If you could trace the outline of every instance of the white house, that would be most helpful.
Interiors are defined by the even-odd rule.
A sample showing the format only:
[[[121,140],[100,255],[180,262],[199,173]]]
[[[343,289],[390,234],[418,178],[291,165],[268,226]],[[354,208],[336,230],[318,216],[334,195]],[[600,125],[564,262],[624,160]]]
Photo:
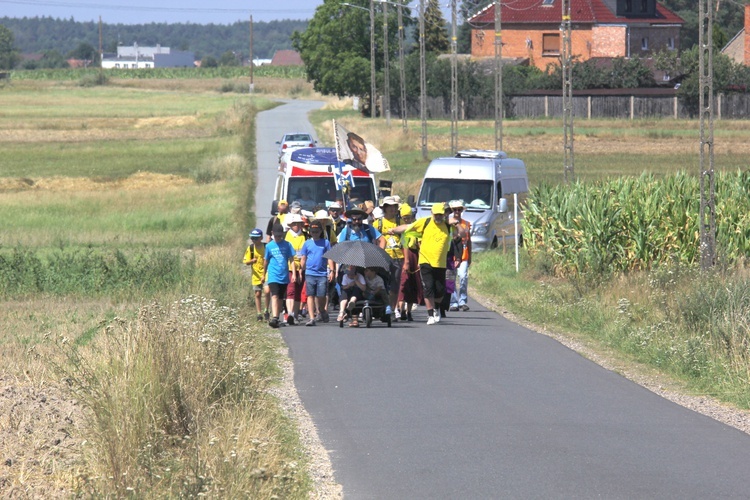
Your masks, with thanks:
[[[117,46],[117,55],[111,54],[105,54],[102,58],[102,68],[107,69],[113,68],[128,69],[156,68],[165,67],[194,67],[195,56],[193,52],[189,51],[173,51],[168,47],[163,47],[159,45],[152,47],[139,47],[136,42],[133,46]]]

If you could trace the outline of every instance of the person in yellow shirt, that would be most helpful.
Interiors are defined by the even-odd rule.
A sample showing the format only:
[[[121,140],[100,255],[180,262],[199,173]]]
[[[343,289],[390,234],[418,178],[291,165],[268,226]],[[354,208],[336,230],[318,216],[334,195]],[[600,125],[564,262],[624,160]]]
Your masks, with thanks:
[[[294,260],[296,267],[290,265],[289,269],[289,273],[297,273],[296,279],[292,279],[290,274],[290,282],[287,288],[286,302],[287,314],[287,324],[292,325],[296,322],[300,322],[300,312],[302,301],[302,292],[305,286],[304,279],[304,272],[301,267],[302,248],[308,236],[304,229],[304,221],[301,215],[294,213],[290,213],[285,217],[285,221],[289,228],[285,236],[285,240],[291,244],[295,253]]]
[[[258,227],[249,234],[248,246],[244,255],[243,264],[252,266],[252,284],[258,321],[269,320],[269,306],[270,298],[267,290],[264,290],[264,265],[265,245],[262,241],[263,233]],[[262,303],[265,296],[265,311],[262,310]]]
[[[373,224],[383,236],[385,240],[385,249],[388,254],[393,260],[393,264],[390,270],[391,279],[390,283],[389,298],[390,306],[395,315],[396,320],[401,319],[400,311],[397,307],[399,287],[402,271],[404,256],[400,235],[396,234],[387,234],[388,230],[397,227],[401,224],[401,217],[399,211],[399,205],[394,196],[386,196],[381,203],[380,207],[383,212],[383,217],[375,220]]]
[[[428,325],[433,325],[440,322],[440,311],[434,310],[442,301],[445,290],[445,279],[448,251],[453,236],[454,221],[449,223],[446,219],[444,202],[432,204],[431,217],[420,219],[408,226],[403,225],[389,230],[387,234],[415,234],[421,237],[421,241],[418,260],[423,287],[425,305],[428,311]]]

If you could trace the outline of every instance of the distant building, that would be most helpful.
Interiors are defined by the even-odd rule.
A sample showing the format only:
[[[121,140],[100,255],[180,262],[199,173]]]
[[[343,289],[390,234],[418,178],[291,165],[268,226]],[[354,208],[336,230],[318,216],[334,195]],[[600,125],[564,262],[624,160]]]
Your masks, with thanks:
[[[646,58],[661,50],[679,50],[679,32],[684,20],[654,0],[570,0],[571,16],[571,37],[572,55],[582,62],[592,58],[638,57]],[[518,0],[501,4],[502,54],[504,58],[527,58],[530,64],[544,70],[549,63],[560,65],[561,45],[562,0]],[[472,27],[471,38],[471,53],[474,58],[494,57],[495,49],[494,39],[495,1],[468,20]]]
[[[302,60],[300,55],[297,51],[293,50],[277,50],[274,55],[271,61],[271,66],[304,66],[304,62]]]
[[[746,4],[744,8],[744,28],[739,31],[735,36],[722,50],[722,52],[736,62],[745,65],[750,66],[750,4]]]
[[[169,48],[158,45],[154,47],[141,47],[136,44],[132,46],[117,46],[117,54],[104,54],[102,61],[102,68],[109,69],[113,68],[130,69],[155,68],[178,67],[189,67],[191,68],[195,66],[195,57],[193,52],[189,51],[174,51]]]

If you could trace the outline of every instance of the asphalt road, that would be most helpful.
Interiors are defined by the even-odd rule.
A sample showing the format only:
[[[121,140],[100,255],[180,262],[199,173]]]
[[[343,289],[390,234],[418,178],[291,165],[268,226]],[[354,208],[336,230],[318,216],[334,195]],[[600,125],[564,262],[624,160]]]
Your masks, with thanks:
[[[329,450],[336,477],[347,499],[486,498],[676,498],[750,498],[750,436],[670,402],[586,359],[552,339],[523,328],[470,301],[470,312],[454,313],[438,325],[427,327],[424,307],[416,311],[414,323],[394,323],[392,329],[376,321],[371,329],[340,329],[335,322],[314,327],[294,326],[281,329],[294,363],[296,387],[325,447]],[[296,101],[258,116],[259,202],[272,190],[265,158],[275,142],[285,131],[308,130],[304,112],[318,105]]]

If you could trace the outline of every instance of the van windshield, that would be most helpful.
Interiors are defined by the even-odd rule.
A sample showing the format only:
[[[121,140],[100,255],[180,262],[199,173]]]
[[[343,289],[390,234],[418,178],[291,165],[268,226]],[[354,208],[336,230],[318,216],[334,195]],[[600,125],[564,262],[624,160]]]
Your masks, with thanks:
[[[420,193],[418,204],[421,206],[426,206],[441,202],[446,202],[459,199],[463,200],[467,209],[488,209],[492,207],[493,193],[493,184],[491,180],[472,180],[450,179],[439,179],[431,178],[425,180]]]
[[[326,207],[341,197],[341,193],[337,191],[333,176],[321,177],[302,176],[289,178],[288,187],[288,201],[299,201],[303,210],[313,212]],[[366,200],[376,201],[372,179],[368,178],[355,178],[355,185],[350,192],[350,198],[353,203],[360,203]]]

